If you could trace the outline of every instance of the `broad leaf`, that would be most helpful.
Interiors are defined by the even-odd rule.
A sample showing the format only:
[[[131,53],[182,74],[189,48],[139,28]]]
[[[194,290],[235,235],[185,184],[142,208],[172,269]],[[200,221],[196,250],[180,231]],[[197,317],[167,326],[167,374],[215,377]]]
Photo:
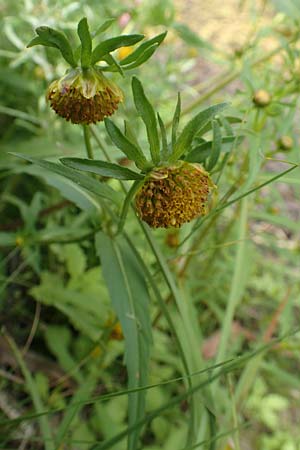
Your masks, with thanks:
[[[86,68],[90,67],[91,63],[92,45],[92,41],[88,25],[87,20],[88,19],[84,18],[79,22],[77,31],[81,42],[81,64],[82,68]]]
[[[135,162],[138,168],[143,169],[149,165],[146,159],[141,150],[130,141],[128,139],[120,130],[111,120],[106,118],[105,123],[106,129],[110,137],[116,146],[131,160]]]
[[[153,163],[156,164],[160,161],[160,146],[158,133],[157,128],[157,122],[156,118],[155,113],[152,106],[146,96],[143,89],[141,82],[135,77],[133,77],[132,82],[132,88],[135,106],[146,126],[147,133],[148,139],[150,146],[150,150]]]
[[[135,44],[144,38],[144,35],[138,34],[131,35],[127,35],[119,36],[112,38],[106,40],[100,43],[94,50],[92,54],[92,64],[94,64],[101,60],[105,55],[117,49],[118,48],[123,47],[130,46]]]
[[[35,45],[44,45],[58,48],[64,58],[72,67],[76,67],[76,64],[71,46],[65,35],[61,32],[49,27],[45,26],[41,26],[36,29],[36,33],[38,34],[39,39],[35,38],[26,46],[31,47]]]
[[[123,180],[142,180],[144,177],[138,173],[120,165],[104,161],[100,161],[80,158],[61,158],[60,161],[65,165],[74,169],[94,173],[106,177],[110,177]]]
[[[100,231],[96,236],[96,246],[101,262],[103,276],[110,294],[112,303],[121,325],[125,340],[125,358],[128,374],[128,389],[141,387],[146,385],[150,353],[151,337],[151,325],[149,307],[149,294],[143,273],[134,253],[122,237],[113,239]],[[144,416],[145,400],[145,390],[129,394],[129,426],[133,425]],[[133,450],[137,449],[140,427],[128,436],[128,449]]]
[[[221,103],[210,107],[204,110],[199,113],[185,126],[178,139],[173,149],[173,153],[169,159],[170,162],[174,162],[178,160],[183,154],[188,152],[190,148],[193,138],[207,123],[211,121],[214,116],[229,105],[226,103]]]

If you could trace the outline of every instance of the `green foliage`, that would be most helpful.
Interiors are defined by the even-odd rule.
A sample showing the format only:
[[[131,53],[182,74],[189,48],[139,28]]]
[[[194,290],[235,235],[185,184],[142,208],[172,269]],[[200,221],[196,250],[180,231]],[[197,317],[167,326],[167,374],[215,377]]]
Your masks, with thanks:
[[[110,0],[76,3],[64,0],[59,9],[50,2],[6,2],[0,45],[0,192],[0,313],[3,326],[0,337],[1,375],[0,447],[7,448],[71,449],[160,450],[252,448],[259,450],[298,450],[300,436],[295,418],[299,415],[299,269],[299,84],[299,7],[296,0],[265,2],[267,14],[261,9],[261,3],[239,2],[252,29],[243,40],[231,20],[212,32],[204,28],[202,18],[193,10],[195,1],[180,14],[171,0],[138,3]],[[204,165],[217,188],[211,197],[207,215],[177,229],[151,231],[135,214],[133,197],[155,165],[174,163],[179,159]],[[130,70],[129,77],[118,79],[125,101],[113,117],[84,131],[89,154],[82,138],[82,129],[57,118],[45,102],[45,92],[50,81],[61,77],[68,65],[86,68],[96,63],[113,81]],[[257,105],[252,98],[261,89],[271,98],[266,106]],[[229,31],[238,48],[225,43]],[[34,27],[38,34],[30,41]],[[264,42],[273,44],[269,52]],[[208,43],[204,33],[213,37]],[[207,15],[213,6],[207,3]]]

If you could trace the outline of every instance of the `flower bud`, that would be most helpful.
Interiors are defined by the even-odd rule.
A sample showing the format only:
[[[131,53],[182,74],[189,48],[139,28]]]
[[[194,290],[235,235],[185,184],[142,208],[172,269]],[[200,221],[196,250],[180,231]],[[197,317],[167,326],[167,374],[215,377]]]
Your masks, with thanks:
[[[91,68],[84,70],[80,68],[76,68],[71,70],[62,78],[53,82],[48,88],[47,97],[52,108],[58,115],[75,124],[86,124],[95,123],[102,120],[106,117],[112,115],[118,107],[119,102],[123,101],[123,93],[116,84],[106,78],[98,68]]]
[[[284,135],[280,137],[278,141],[278,145],[279,149],[287,151],[292,149],[293,147],[293,140],[290,136],[286,135]]]
[[[271,95],[266,90],[260,89],[255,92],[253,97],[253,101],[257,107],[265,107],[269,105],[271,101]]]
[[[155,168],[149,175],[140,189],[137,193],[135,198],[136,208],[139,217],[151,227],[156,228],[161,227],[165,228],[174,227],[178,228],[183,224],[190,221],[195,218],[207,214],[208,208],[208,196],[214,185],[208,173],[198,164],[193,164],[182,161],[180,161],[172,166]]]

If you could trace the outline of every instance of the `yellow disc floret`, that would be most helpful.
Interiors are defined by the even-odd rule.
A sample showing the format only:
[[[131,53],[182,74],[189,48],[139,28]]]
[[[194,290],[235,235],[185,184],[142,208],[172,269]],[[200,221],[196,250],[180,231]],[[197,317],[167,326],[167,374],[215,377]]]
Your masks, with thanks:
[[[174,227],[179,227],[183,224],[190,221],[195,218],[207,214],[208,208],[208,196],[214,185],[208,173],[198,164],[194,164],[181,161],[171,166],[156,168],[151,172],[138,192],[137,192],[135,200],[137,212],[140,218],[150,226],[156,228],[161,227],[165,228]]]
[[[51,106],[58,115],[75,124],[86,124],[95,123],[102,120],[106,117],[112,115],[118,107],[119,102],[123,102],[123,93],[116,84],[106,78],[99,69],[95,68],[84,69],[79,68],[73,69],[60,79],[55,81],[49,86],[47,96]]]

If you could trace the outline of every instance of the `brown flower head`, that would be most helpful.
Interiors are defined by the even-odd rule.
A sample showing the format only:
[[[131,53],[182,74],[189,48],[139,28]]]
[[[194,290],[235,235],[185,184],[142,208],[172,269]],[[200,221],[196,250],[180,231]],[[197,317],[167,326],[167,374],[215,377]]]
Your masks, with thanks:
[[[60,79],[53,82],[48,88],[47,97],[52,108],[58,115],[75,124],[86,124],[95,123],[102,120],[106,117],[112,115],[118,107],[119,102],[123,101],[123,93],[116,84],[106,78],[99,69],[94,67],[85,70],[78,68],[70,70],[65,76]]]
[[[190,221],[195,218],[207,214],[208,206],[208,196],[214,185],[208,173],[198,164],[194,164],[180,161],[171,166],[156,168],[151,172],[138,192],[135,199],[137,212],[141,219],[146,222],[150,226],[156,228],[161,227],[165,228],[174,227],[179,227],[183,224]]]

